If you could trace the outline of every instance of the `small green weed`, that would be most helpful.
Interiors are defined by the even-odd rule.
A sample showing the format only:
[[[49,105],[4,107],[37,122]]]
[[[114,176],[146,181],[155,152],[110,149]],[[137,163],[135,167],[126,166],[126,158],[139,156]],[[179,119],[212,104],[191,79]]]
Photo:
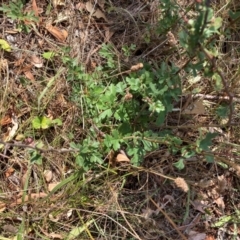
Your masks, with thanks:
[[[170,1],[161,1],[161,9],[162,15],[158,23],[158,33],[165,34],[176,26],[177,21],[181,19],[182,29],[178,32],[183,58],[189,59],[182,68],[175,66],[173,62],[169,63],[164,62],[158,63],[153,66],[145,63],[143,68],[136,71],[129,71],[120,78],[116,77],[122,73],[117,74],[118,59],[112,45],[104,44],[99,52],[100,56],[106,61],[91,73],[87,73],[86,69],[75,60],[65,55],[63,61],[69,70],[68,79],[72,87],[72,100],[82,109],[83,115],[79,123],[83,125],[88,125],[88,137],[79,143],[71,143],[71,148],[78,149],[80,153],[75,153],[76,161],[85,171],[97,164],[104,164],[104,160],[111,150],[117,151],[124,150],[131,159],[132,164],[139,165],[147,152],[155,150],[162,144],[167,145],[172,153],[180,155],[179,161],[174,164],[176,168],[183,169],[187,160],[197,154],[210,151],[211,140],[215,137],[215,133],[207,133],[205,137],[201,137],[194,143],[183,146],[183,140],[175,136],[170,131],[165,134],[153,131],[149,129],[150,124],[162,128],[166,117],[173,109],[173,101],[177,102],[179,97],[182,93],[180,72],[184,70],[187,74],[189,79],[198,78],[202,75],[212,78],[214,87],[221,90],[223,86],[223,80],[217,70],[213,68],[211,60],[218,54],[215,44],[214,36],[218,35],[222,22],[221,17],[214,18],[214,13],[212,9],[204,4],[197,4],[195,16],[188,20],[187,24],[180,18],[178,5]],[[123,55],[129,58],[137,46],[133,45],[122,47]],[[208,161],[213,161],[211,154],[205,154]],[[219,115],[223,115],[223,107],[217,110]]]
[[[16,20],[17,22],[17,29],[21,31],[24,31],[28,33],[30,31],[30,27],[29,22],[31,23],[31,22],[35,23],[38,22],[38,18],[34,15],[34,12],[30,11],[25,11],[24,9],[24,5],[25,1],[18,0],[16,1],[11,1],[8,5],[4,4],[0,7],[0,11],[1,11],[6,14],[7,17],[13,20]]]

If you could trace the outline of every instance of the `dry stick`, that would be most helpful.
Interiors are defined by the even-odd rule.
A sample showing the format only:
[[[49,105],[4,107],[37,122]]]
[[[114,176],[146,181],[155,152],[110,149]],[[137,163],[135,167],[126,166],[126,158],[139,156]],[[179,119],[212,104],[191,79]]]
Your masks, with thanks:
[[[199,98],[198,97],[208,100],[225,100],[229,101],[229,96],[219,96],[207,94],[196,94],[191,97],[195,98]],[[233,97],[233,101],[236,102],[240,103],[240,98],[236,97]]]
[[[16,143],[17,142],[12,143],[8,142],[0,141],[0,145],[1,144],[7,147],[9,146],[22,148],[26,148],[36,150],[42,152],[42,153],[51,152],[65,153],[70,152],[79,152],[79,150],[75,149],[64,149],[66,148],[58,149],[50,148],[46,149],[40,148],[36,146],[26,145],[28,144]]]
[[[157,208],[165,217],[173,227],[178,233],[181,237],[183,240],[187,240],[187,239],[183,234],[178,228],[174,222],[172,220],[162,208],[158,206],[158,205],[150,196],[150,200]]]

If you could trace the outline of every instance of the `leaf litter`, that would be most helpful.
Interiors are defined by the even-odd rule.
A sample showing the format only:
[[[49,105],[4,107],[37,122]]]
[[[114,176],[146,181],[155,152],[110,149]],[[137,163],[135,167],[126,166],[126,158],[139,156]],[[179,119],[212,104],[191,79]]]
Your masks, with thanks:
[[[8,232],[14,237],[20,226],[16,216],[23,214],[21,206],[26,205],[29,219],[39,219],[39,228],[33,225],[33,229],[29,233],[30,237],[34,238],[35,233],[41,232],[45,237],[63,239],[72,239],[89,230],[94,225],[98,227],[106,224],[109,228],[112,223],[116,224],[111,231],[120,231],[123,236],[126,232],[124,224],[129,222],[131,226],[144,240],[147,232],[152,238],[175,239],[179,237],[157,208],[149,202],[150,195],[156,193],[157,203],[174,222],[178,223],[179,228],[191,223],[197,210],[201,217],[197,225],[191,225],[187,235],[189,240],[218,239],[210,234],[214,232],[217,237],[217,228],[240,216],[235,215],[226,217],[225,212],[232,213],[234,203],[239,209],[236,183],[238,179],[230,169],[224,170],[217,165],[211,167],[207,164],[199,164],[195,165],[189,161],[189,167],[181,178],[171,165],[175,160],[173,156],[163,156],[167,149],[163,149],[149,155],[145,160],[142,167],[131,166],[131,157],[122,152],[113,151],[108,158],[112,166],[119,166],[118,173],[113,170],[112,174],[105,173],[103,168],[101,174],[88,172],[83,180],[76,183],[77,187],[65,185],[61,180],[68,182],[69,172],[76,168],[68,159],[68,153],[52,152],[45,154],[43,164],[39,166],[36,160],[39,156],[28,149],[6,146],[4,151],[1,155],[1,162],[4,174],[1,178],[0,211],[4,214],[0,221],[2,226],[1,230]],[[125,14],[123,19],[124,26],[114,26],[115,22],[119,22],[121,14],[115,15],[113,22],[107,8],[107,1],[87,1],[71,2],[55,0],[42,2],[33,0],[30,7],[36,16],[40,17],[39,23],[28,33],[16,31],[14,24],[7,24],[6,32],[11,40],[0,39],[1,50],[6,53],[1,56],[1,74],[6,83],[8,94],[4,95],[1,91],[1,124],[3,136],[0,141],[15,143],[24,146],[35,146],[38,138],[43,140],[45,149],[48,145],[58,146],[66,150],[71,139],[69,132],[73,129],[78,137],[85,131],[78,125],[78,118],[83,117],[73,102],[69,101],[69,85],[64,78],[67,70],[62,68],[59,55],[66,43],[70,48],[71,56],[76,58],[77,63],[85,63],[90,71],[100,65],[102,60],[98,53],[103,43],[112,42],[117,52],[121,52],[121,43],[131,43],[134,37],[140,52],[145,50],[140,46],[142,39],[137,35],[138,31]],[[40,105],[48,106],[49,111],[53,112],[53,119],[62,118],[64,122],[60,128],[49,124],[45,127],[35,128],[34,132],[29,130],[29,124],[39,113]],[[202,123],[207,112],[204,100],[200,99],[188,105],[182,113],[186,115],[201,116],[197,119]],[[135,9],[154,9],[155,1],[149,1],[150,6],[145,7],[146,1],[138,1],[142,4],[137,8],[137,3],[130,4],[125,1],[112,1],[116,8],[124,7],[134,15],[134,10],[146,21],[145,13]],[[70,215],[58,215],[58,221],[66,230],[59,230],[59,224],[52,223],[52,233],[48,232],[49,211],[54,215],[73,208]],[[138,60],[131,62],[126,68],[128,73],[138,71],[144,67]],[[149,62],[160,60],[161,50],[150,52],[155,46],[153,41],[148,57]],[[11,104],[15,105],[23,115],[9,114],[7,110]],[[114,218],[119,218],[119,213],[124,213],[127,219],[123,224],[114,222]],[[175,36],[172,32],[168,36],[174,46],[178,45]],[[132,100],[133,96],[129,90],[123,99],[127,102]],[[84,14],[80,18],[72,13],[73,8]],[[34,179],[32,171],[28,179],[27,170],[33,167],[36,174]],[[29,183],[28,191],[23,199],[23,187]],[[6,200],[2,195],[11,192],[11,197]],[[190,132],[180,132],[176,134],[183,134],[189,138]],[[174,176],[171,180],[164,178],[165,174]],[[47,118],[47,111],[41,114],[43,120]],[[51,15],[55,18],[49,22],[45,22]],[[56,69],[61,69],[64,74],[57,74]],[[149,170],[154,170],[164,176],[159,176]],[[185,222],[181,222],[183,214],[187,216]],[[20,139],[15,138],[18,133],[23,134]],[[225,159],[232,152],[225,151]],[[62,189],[71,195],[62,195]],[[121,181],[126,174],[126,183]],[[54,194],[48,194],[58,187]],[[154,25],[154,15],[150,20]],[[6,73],[10,66],[10,76]],[[113,193],[113,189],[117,197],[112,197]],[[191,193],[191,202],[187,193]],[[95,132],[102,133],[101,128]],[[12,219],[13,225],[7,223]],[[68,12],[64,12],[64,8],[68,8]],[[25,112],[24,108],[31,109]],[[46,198],[50,201],[40,200]],[[20,49],[23,53],[19,56]],[[44,15],[49,11],[50,15]],[[30,162],[31,153],[33,157]],[[96,186],[97,190],[91,187]]]

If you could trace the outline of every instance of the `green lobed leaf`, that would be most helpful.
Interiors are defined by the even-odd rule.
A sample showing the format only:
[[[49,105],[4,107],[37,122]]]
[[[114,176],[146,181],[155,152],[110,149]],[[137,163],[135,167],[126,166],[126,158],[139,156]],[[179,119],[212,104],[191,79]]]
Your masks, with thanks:
[[[207,133],[205,138],[201,140],[199,144],[199,148],[203,149],[201,150],[209,151],[209,148],[212,144],[212,139],[216,137],[218,134],[219,133]]]
[[[179,170],[180,170],[184,169],[185,165],[184,163],[184,159],[182,158],[177,161],[178,162],[173,163],[173,167],[174,166]]]

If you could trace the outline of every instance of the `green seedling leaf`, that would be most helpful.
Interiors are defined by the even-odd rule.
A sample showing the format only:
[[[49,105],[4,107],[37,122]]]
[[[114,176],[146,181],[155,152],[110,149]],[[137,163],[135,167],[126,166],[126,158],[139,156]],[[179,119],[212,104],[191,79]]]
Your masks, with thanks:
[[[99,120],[104,120],[102,119],[108,118],[112,116],[112,110],[110,109],[108,109],[104,111],[99,115]]]
[[[162,103],[161,101],[157,100],[156,102],[149,104],[149,109],[150,111],[159,113],[165,111],[165,107]]]
[[[48,60],[52,60],[54,57],[55,55],[56,57],[56,53],[52,51],[48,51],[50,52],[44,52],[42,55],[44,59]]]
[[[11,52],[11,47],[8,43],[8,42],[2,39],[0,39],[0,46],[4,51]]]
[[[207,133],[206,137],[200,141],[199,146],[199,148],[203,149],[201,150],[209,151],[209,147],[212,145],[212,139],[216,137],[218,134],[216,133]]]
[[[239,16],[240,18],[240,11],[234,12],[230,10],[229,11],[229,15],[232,20],[234,20],[238,18]]]
[[[44,116],[42,117],[35,117],[32,121],[32,125],[34,129],[46,129],[50,127],[51,127],[52,123],[52,120],[51,119]]]
[[[30,161],[31,163],[35,163],[39,165],[42,165],[42,155],[36,150],[30,150]],[[37,142],[35,146],[38,148],[41,148],[39,149],[43,148],[44,145],[42,141],[38,141],[40,142]]]
[[[42,117],[35,117],[32,121],[32,125],[34,129],[46,129],[53,126],[54,125],[60,126],[62,125],[62,121],[60,119],[56,119],[52,120],[49,118],[45,116],[40,116]]]
[[[180,170],[184,169],[185,165],[184,163],[184,159],[182,157],[180,160],[175,163],[173,163],[174,166],[179,170]]]

